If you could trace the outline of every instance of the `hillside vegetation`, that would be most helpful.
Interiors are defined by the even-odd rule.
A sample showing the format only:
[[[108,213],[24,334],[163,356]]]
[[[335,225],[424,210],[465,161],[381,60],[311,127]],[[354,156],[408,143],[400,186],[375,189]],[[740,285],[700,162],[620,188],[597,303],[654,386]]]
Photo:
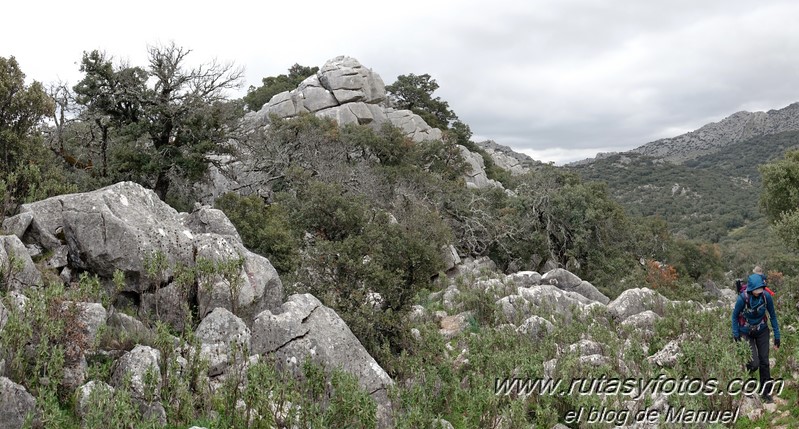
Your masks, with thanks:
[[[787,150],[799,147],[799,132],[778,133],[728,145],[721,151],[676,164],[633,153],[616,154],[587,165],[568,167],[586,180],[605,182],[614,198],[632,215],[660,217],[667,222],[671,231],[682,236],[713,242],[721,241],[736,229],[754,224],[762,217],[759,202],[761,183],[759,166],[782,157]]]

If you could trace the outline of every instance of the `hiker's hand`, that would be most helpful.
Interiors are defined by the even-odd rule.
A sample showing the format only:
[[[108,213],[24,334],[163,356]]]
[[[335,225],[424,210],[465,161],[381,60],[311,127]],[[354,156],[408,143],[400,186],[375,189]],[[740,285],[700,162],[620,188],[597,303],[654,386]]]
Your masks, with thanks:
[[[781,343],[780,339],[775,339],[774,342],[774,348],[778,350],[781,344]]]
[[[736,336],[733,338],[735,342],[740,342],[741,340],[740,336]]]

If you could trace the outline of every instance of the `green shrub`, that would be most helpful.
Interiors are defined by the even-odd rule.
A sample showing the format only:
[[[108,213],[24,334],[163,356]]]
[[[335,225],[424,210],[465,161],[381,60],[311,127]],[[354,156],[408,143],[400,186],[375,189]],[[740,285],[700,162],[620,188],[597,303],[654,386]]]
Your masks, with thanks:
[[[286,208],[279,204],[267,205],[262,199],[255,195],[243,197],[234,193],[227,193],[216,201],[215,206],[224,212],[234,225],[239,233],[245,246],[252,251],[268,258],[280,275],[291,272],[298,267],[299,259],[299,241],[290,221]]]

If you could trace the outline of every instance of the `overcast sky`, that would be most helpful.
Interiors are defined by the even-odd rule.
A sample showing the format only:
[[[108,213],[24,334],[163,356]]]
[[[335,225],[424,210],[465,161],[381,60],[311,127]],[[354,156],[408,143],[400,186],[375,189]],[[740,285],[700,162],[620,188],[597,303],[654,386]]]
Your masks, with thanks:
[[[125,2],[75,0],[71,1],[17,1],[3,6],[3,22],[0,26],[0,57],[15,56],[28,77],[46,83],[62,80],[74,84],[80,79],[79,62],[83,51],[99,49],[134,65],[145,65],[147,45],[173,42],[194,50],[189,59],[199,63],[215,58],[245,67],[247,81],[238,96],[267,76],[282,74],[294,63],[315,67],[338,55],[349,55],[381,75],[386,84],[393,83],[398,75],[429,73],[441,86],[437,93],[474,132],[474,140],[491,139],[543,161],[562,163],[594,156],[598,152],[627,150],[659,138],[675,136],[743,110],[776,110],[799,100],[799,1],[737,0],[517,0],[465,1],[407,0],[391,2],[353,0],[253,2],[230,0],[214,3],[164,0]]]

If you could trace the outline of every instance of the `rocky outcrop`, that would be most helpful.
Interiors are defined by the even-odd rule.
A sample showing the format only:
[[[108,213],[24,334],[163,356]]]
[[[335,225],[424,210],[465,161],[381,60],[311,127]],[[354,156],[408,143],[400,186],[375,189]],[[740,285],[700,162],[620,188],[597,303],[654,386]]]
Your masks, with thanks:
[[[419,116],[408,110],[398,110],[384,106],[386,95],[384,82],[378,74],[360,64],[355,58],[340,56],[326,62],[318,72],[304,80],[296,89],[276,94],[257,114],[261,123],[268,123],[270,114],[279,118],[289,118],[305,113],[310,113],[335,120],[341,126],[351,124],[369,125],[378,128],[387,122],[402,130],[408,137],[415,141],[438,140],[442,138],[441,130],[431,127]]]
[[[328,368],[339,368],[355,376],[358,380],[360,387],[370,394],[378,405],[378,415],[381,421],[388,422],[391,407],[386,389],[393,384],[391,379],[373,358],[368,354],[359,341],[336,313],[310,294],[291,296],[278,310],[272,311],[267,310],[257,316],[252,329],[252,353],[274,355],[277,361],[292,370],[299,370],[307,357]]]
[[[54,253],[65,252],[68,265],[61,270],[89,271],[109,281],[118,269],[125,274],[124,292],[133,294],[146,306],[166,311],[163,320],[180,330],[184,314],[174,313],[182,310],[189,296],[198,295],[201,318],[218,306],[237,310],[237,314],[250,321],[262,310],[280,305],[283,287],[275,270],[268,260],[245,249],[230,221],[218,210],[201,208],[190,214],[179,213],[159,199],[154,192],[131,182],[122,182],[92,192],[59,196],[21,206],[21,214],[5,220],[3,225],[14,232],[22,241],[13,236],[8,242],[32,243]],[[237,271],[225,277],[216,273],[206,277],[208,287],[197,290],[178,290],[177,286],[170,288],[174,279],[176,266],[193,267],[202,259],[219,263],[232,260],[243,260]],[[158,267],[153,274],[152,267]]]
[[[469,171],[466,175],[466,181],[467,187],[478,189],[488,188],[490,187],[503,188],[501,183],[487,177],[485,170],[485,162],[481,154],[469,151],[465,146],[458,146],[461,152],[461,155],[469,166]]]
[[[602,306],[602,304],[577,293],[562,290],[550,285],[540,285],[527,288],[519,287],[516,294],[507,296],[498,300],[497,304],[508,322],[513,323],[519,323],[533,315],[533,312],[563,316],[567,321],[571,319],[574,310],[579,314],[587,314],[589,308],[595,306]]]
[[[536,167],[542,165],[541,161],[537,161],[527,155],[516,152],[509,147],[498,144],[491,140],[484,141],[475,143],[489,155],[497,166],[508,171],[513,175],[522,175],[532,170]]]
[[[610,302],[609,298],[603,294],[595,287],[591,283],[584,281],[572,273],[562,268],[558,268],[549,271],[542,276],[541,281],[544,284],[549,284],[566,291],[575,292],[588,298],[606,305]]]

